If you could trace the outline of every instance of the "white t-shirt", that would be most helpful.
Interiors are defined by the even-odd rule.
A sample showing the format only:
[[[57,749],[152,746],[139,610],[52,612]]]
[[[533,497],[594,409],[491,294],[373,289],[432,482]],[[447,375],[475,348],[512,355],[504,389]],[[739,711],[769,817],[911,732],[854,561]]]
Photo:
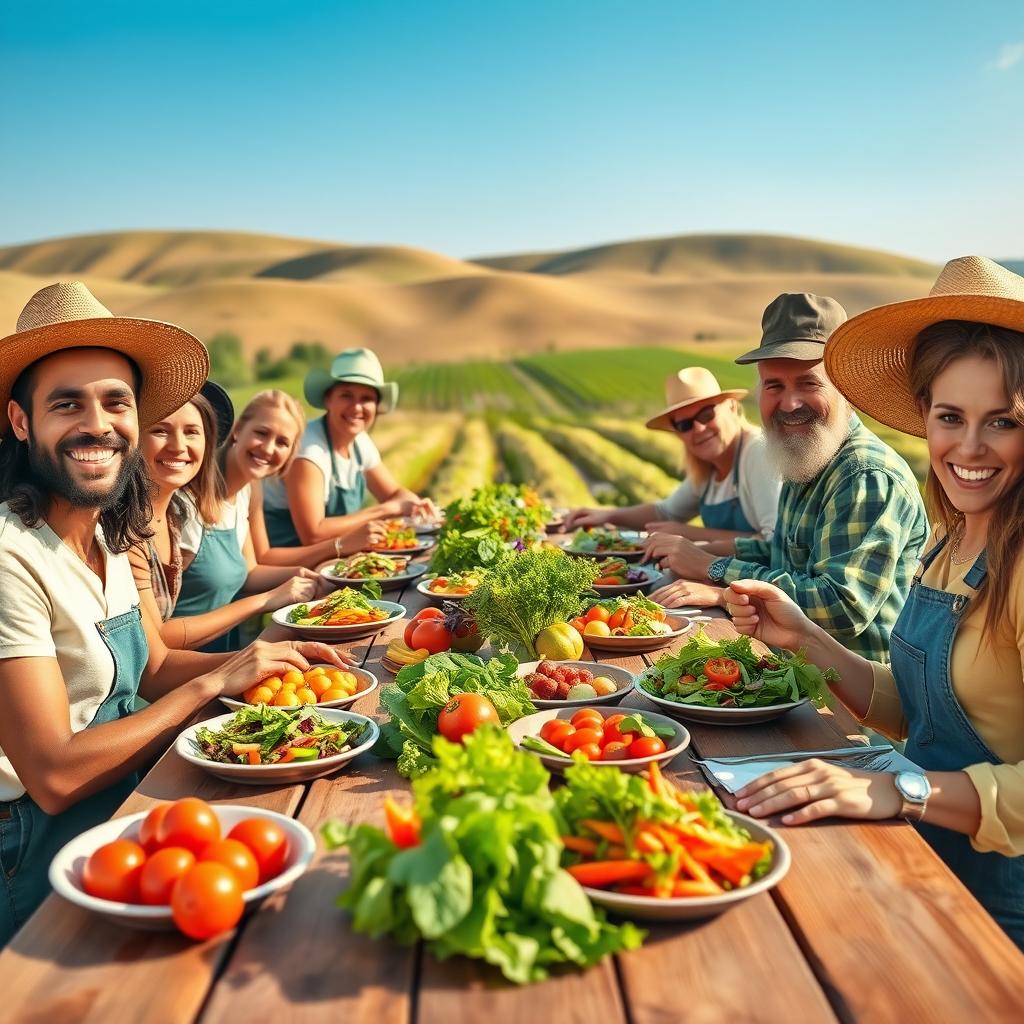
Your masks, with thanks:
[[[127,554],[110,554],[98,526],[96,535],[106,559],[105,584],[76,556],[44,522],[29,530],[4,502],[0,507],[0,659],[31,657],[56,658],[67,689],[72,732],[86,729],[113,686],[115,667],[112,655],[95,624],[133,610],[140,602]],[[8,759],[0,749],[0,801],[19,799],[26,792]],[[31,687],[34,681],[26,677],[23,685]]]
[[[251,496],[251,485],[247,484],[232,499],[223,501],[219,520],[211,526],[216,529],[235,529],[238,535],[239,549],[244,551],[244,544],[249,535],[249,523]],[[192,499],[183,492],[178,492],[185,510],[182,522],[180,544],[181,550],[194,556],[199,548],[202,538],[204,524]]]
[[[332,465],[332,451],[324,418],[320,417],[307,424],[294,458],[308,460],[319,468],[323,476],[323,500],[325,508],[331,492],[333,468],[337,469],[339,484],[347,489],[355,486],[359,475],[373,469],[382,463],[381,454],[368,434],[360,433],[354,438],[349,458],[334,452]],[[273,477],[263,481],[264,507],[274,509],[288,508],[287,490],[281,477]]]
[[[740,450],[738,489],[732,471],[722,480],[712,478],[706,499],[709,504],[716,504],[739,497],[740,505],[745,517],[759,535],[769,540],[775,530],[781,481],[774,473],[766,456],[766,443],[763,433],[745,436]],[[690,480],[685,480],[668,498],[655,505],[659,518],[686,522],[698,515],[706,483],[695,489]]]

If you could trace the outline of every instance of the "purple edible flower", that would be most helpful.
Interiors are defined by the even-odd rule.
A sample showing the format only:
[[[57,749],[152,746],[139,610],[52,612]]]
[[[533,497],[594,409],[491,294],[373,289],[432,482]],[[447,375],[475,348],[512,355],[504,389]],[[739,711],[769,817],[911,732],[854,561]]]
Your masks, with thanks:
[[[626,571],[625,578],[626,583],[639,583],[647,581],[647,573],[642,570],[630,568]]]
[[[526,545],[523,539],[520,537],[515,541],[513,545],[513,549],[517,552],[521,552],[526,550]]]

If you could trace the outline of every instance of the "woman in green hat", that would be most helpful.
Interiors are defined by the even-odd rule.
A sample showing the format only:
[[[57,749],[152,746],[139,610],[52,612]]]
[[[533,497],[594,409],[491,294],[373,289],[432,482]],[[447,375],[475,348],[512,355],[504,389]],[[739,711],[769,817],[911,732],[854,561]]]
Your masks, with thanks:
[[[343,350],[333,361],[329,372],[314,368],[307,375],[303,386],[307,403],[326,412],[306,427],[293,462],[284,478],[264,481],[264,515],[270,543],[276,548],[309,545],[342,536],[374,519],[401,516],[437,517],[433,503],[400,486],[381,460],[379,452],[368,433],[378,415],[391,411],[397,403],[398,385],[386,381],[378,358],[369,348]],[[364,509],[367,489],[379,503]]]

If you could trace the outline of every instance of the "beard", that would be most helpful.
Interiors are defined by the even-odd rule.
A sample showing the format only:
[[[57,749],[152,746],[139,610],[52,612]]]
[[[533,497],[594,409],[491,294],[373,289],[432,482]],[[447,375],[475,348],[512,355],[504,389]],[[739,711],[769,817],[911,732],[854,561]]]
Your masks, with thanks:
[[[765,426],[766,450],[769,461],[783,481],[797,483],[808,483],[822,473],[833,460],[848,435],[851,410],[844,398],[823,416],[806,406],[792,413],[775,412]],[[808,430],[799,435],[788,434],[782,429],[788,425],[808,425]]]
[[[113,432],[104,437],[82,436],[61,442],[53,452],[41,448],[29,437],[28,450],[28,463],[36,484],[53,496],[62,499],[73,507],[94,509],[103,512],[116,507],[121,500],[132,477],[139,472],[144,463],[140,448],[131,448],[124,438]],[[64,457],[70,449],[109,448],[122,455],[120,470],[105,491],[83,486],[74,477],[64,463]]]

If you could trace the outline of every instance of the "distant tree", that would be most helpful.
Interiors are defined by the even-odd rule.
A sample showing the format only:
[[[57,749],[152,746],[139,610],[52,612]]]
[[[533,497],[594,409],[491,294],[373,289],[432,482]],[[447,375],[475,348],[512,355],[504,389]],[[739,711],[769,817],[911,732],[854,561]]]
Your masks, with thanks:
[[[220,332],[206,342],[210,357],[210,377],[229,386],[250,383],[253,379],[253,371],[244,353],[241,338],[232,332]]]

